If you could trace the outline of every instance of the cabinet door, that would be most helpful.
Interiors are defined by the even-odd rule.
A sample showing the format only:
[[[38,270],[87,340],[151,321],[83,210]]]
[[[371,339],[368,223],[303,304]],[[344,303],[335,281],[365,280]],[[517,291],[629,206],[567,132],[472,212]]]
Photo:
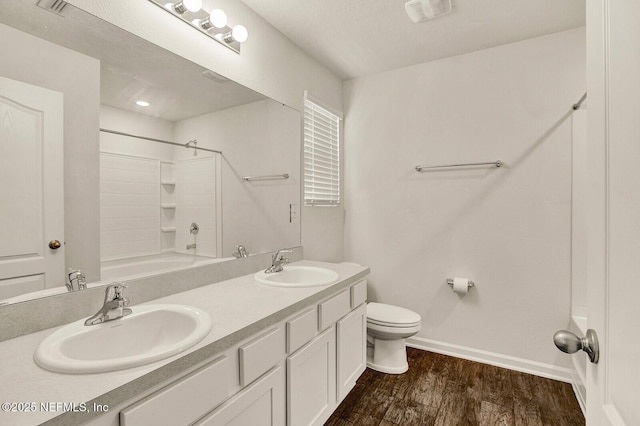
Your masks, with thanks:
[[[292,426],[322,425],[328,418],[336,407],[336,363],[335,340],[335,328],[332,326],[287,359],[287,425]]]
[[[337,323],[337,388],[338,402],[342,401],[355,385],[357,380],[364,371],[366,367],[366,304],[362,304]]]
[[[220,425],[231,426],[281,426],[285,424],[284,371],[283,367],[276,367],[243,391],[231,398],[214,411],[198,422],[196,426],[216,426]]]

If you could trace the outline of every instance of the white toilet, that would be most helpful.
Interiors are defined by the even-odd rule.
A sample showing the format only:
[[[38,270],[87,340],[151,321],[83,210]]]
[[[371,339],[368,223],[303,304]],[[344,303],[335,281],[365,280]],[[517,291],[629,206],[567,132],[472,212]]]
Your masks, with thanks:
[[[415,335],[421,328],[421,319],[420,315],[410,310],[392,305],[370,302],[367,306],[367,335],[368,340],[367,355],[367,367],[384,373],[399,374],[406,372],[408,368],[405,343],[404,339]]]

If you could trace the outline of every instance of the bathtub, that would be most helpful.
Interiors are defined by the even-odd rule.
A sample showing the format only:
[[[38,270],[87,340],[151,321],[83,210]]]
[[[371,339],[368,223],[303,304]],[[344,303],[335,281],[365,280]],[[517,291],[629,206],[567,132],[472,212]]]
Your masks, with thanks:
[[[107,261],[101,262],[101,281],[127,280],[185,269],[195,266],[199,266],[233,259],[235,258],[214,258],[202,256],[197,256],[178,253],[171,253],[169,254],[163,254]]]
[[[107,284],[116,281],[124,281],[189,268],[193,266],[198,266],[236,259],[234,257],[222,258],[214,258],[202,256],[196,256],[178,253],[145,256],[101,262],[101,280],[96,282],[87,283],[87,288],[91,288]],[[66,293],[68,289],[63,285],[52,288],[45,289],[5,299],[0,299],[0,305],[4,305],[22,302],[44,297]]]

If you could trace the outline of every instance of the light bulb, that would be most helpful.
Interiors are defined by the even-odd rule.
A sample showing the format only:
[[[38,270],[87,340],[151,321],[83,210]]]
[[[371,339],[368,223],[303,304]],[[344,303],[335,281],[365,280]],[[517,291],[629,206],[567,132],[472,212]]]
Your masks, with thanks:
[[[185,8],[191,12],[198,12],[202,7],[202,0],[183,0],[182,3],[184,4]]]
[[[201,29],[207,31],[214,27],[218,29],[225,28],[227,21],[227,17],[225,12],[219,9],[214,9],[210,14],[208,18],[198,23]]]
[[[232,32],[232,36],[234,40],[240,43],[241,43],[245,42],[248,38],[248,30],[242,25],[237,25],[233,27]]]
[[[227,16],[225,12],[223,10],[219,9],[214,9],[210,14],[209,19],[212,25],[217,28],[224,28],[227,24]]]
[[[141,101],[137,101],[136,104],[143,107],[147,107],[151,105],[150,104],[149,102],[140,100]]]
[[[184,14],[187,10],[191,12],[198,12],[202,7],[202,0],[183,0],[173,5],[173,9],[176,13],[180,15]],[[170,3],[164,6],[166,7],[172,3]]]

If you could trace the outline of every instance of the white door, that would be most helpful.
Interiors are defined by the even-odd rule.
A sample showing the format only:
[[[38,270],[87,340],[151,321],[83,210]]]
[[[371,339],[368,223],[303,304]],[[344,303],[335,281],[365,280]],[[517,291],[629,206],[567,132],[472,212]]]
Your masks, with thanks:
[[[588,222],[587,249],[588,327],[597,331],[600,345],[600,360],[598,364],[587,364],[587,425],[597,426],[612,425],[640,425],[640,311],[637,307],[640,303],[640,2],[636,0],[587,0],[588,139],[589,203],[586,214]]]
[[[0,184],[2,188],[0,199],[0,300],[35,290],[64,285],[63,147],[63,94],[6,78],[0,77]],[[60,242],[60,248],[50,248],[49,243],[56,247],[55,240]]]

